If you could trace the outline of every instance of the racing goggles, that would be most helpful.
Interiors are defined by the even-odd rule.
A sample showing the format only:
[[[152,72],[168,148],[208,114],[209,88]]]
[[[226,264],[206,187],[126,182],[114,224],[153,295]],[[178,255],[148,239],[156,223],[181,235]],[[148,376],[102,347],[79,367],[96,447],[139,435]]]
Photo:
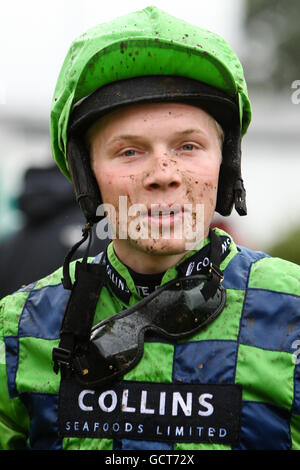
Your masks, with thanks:
[[[79,382],[89,386],[106,384],[121,377],[135,366],[140,360],[143,354],[145,336],[153,335],[172,340],[179,340],[193,335],[216,318],[224,308],[226,297],[226,291],[219,281],[212,296],[206,296],[205,291],[211,280],[210,275],[193,275],[188,277],[180,278],[173,280],[161,287],[137,304],[102,321],[92,328],[89,345],[85,351],[75,353],[72,363],[72,367]]]

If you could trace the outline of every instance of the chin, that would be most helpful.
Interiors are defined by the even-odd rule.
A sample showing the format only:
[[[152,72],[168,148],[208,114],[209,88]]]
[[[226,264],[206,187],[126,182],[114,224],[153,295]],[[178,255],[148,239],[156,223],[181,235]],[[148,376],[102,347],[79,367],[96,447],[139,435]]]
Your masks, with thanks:
[[[188,240],[182,239],[168,239],[158,238],[156,239],[146,239],[130,240],[130,244],[135,247],[136,250],[155,256],[163,256],[183,254],[192,249]]]

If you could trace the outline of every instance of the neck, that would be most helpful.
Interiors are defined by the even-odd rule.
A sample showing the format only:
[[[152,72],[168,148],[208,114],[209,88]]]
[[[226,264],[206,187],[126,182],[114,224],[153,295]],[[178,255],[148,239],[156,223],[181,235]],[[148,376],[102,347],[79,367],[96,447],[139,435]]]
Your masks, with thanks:
[[[167,250],[161,246],[160,249],[155,252],[150,252],[138,246],[132,247],[128,245],[127,240],[115,239],[113,242],[115,253],[120,261],[137,273],[144,274],[154,274],[164,272],[178,263],[190,250],[179,249]]]
[[[128,256],[125,250],[123,250],[122,244],[116,243],[115,244],[116,240],[114,240],[114,250],[117,256],[121,262],[129,267],[133,270],[138,273],[145,274],[154,274],[163,272],[167,270],[176,264],[185,256],[186,252],[163,255],[164,254],[159,255],[144,253],[140,251],[133,253]]]

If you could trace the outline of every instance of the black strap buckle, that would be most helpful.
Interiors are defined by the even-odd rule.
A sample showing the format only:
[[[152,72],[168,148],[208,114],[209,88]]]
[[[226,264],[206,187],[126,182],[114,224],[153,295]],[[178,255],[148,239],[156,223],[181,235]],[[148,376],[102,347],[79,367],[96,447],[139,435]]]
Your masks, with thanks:
[[[74,359],[74,370],[75,370],[82,375],[87,375],[89,372],[89,364],[85,357],[86,356],[75,356]]]
[[[216,266],[212,263],[210,263],[209,269],[209,273],[213,273],[212,272],[216,274],[219,278],[219,281],[221,284],[224,279],[224,276],[222,271]]]
[[[57,347],[53,349],[52,353],[52,357],[54,364],[54,371],[57,375],[59,368],[59,366],[62,364],[68,367],[72,366],[71,365],[71,351],[68,350],[63,348]]]

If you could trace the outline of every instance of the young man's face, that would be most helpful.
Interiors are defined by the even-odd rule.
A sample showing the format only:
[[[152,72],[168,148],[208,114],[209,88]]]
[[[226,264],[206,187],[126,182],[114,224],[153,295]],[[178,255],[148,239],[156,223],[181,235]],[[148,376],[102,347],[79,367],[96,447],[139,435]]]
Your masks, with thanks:
[[[88,138],[90,145],[91,165],[100,189],[103,203],[114,206],[116,218],[116,237],[114,247],[117,255],[123,262],[139,272],[159,272],[174,264],[182,258],[193,241],[199,240],[199,229],[201,239],[206,236],[215,210],[219,172],[221,161],[221,142],[216,123],[211,116],[201,109],[190,105],[179,103],[148,103],[132,105],[113,112],[97,121],[89,131]]]

